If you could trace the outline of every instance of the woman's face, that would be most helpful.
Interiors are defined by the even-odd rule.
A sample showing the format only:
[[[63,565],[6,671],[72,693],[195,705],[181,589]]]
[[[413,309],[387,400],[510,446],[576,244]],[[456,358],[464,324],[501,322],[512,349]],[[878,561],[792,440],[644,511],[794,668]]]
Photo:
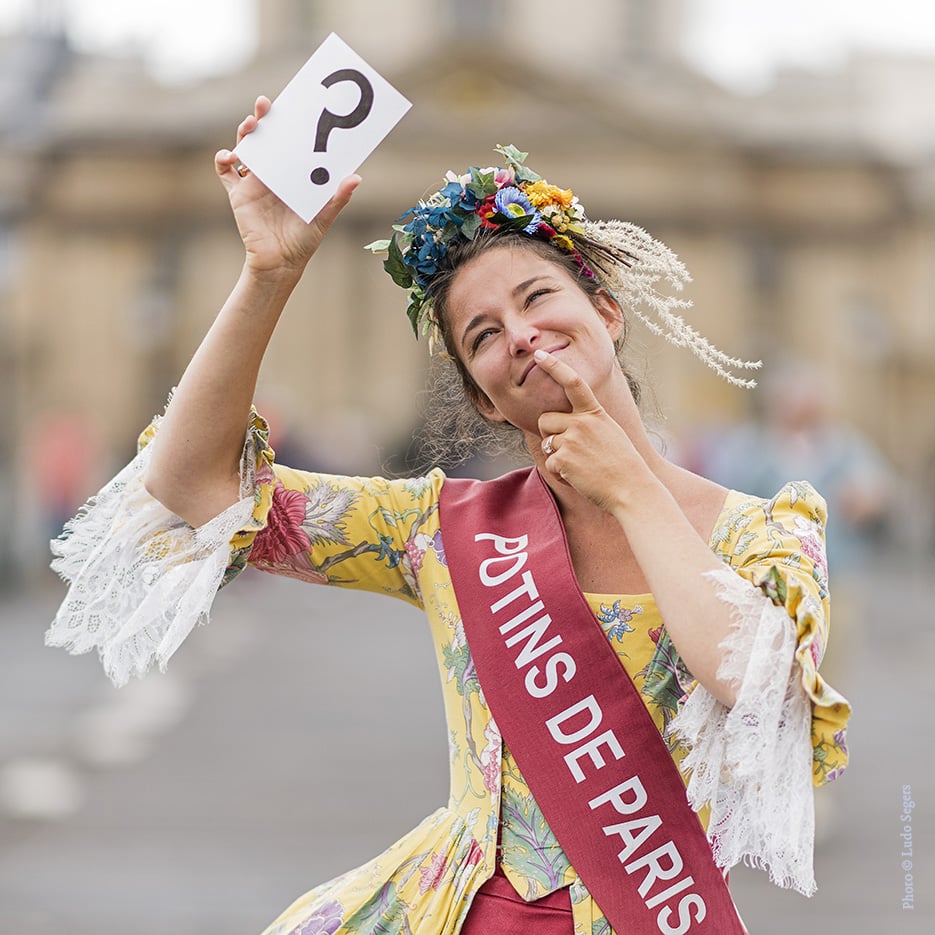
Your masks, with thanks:
[[[569,364],[588,384],[600,399],[613,380],[625,380],[616,359],[614,342],[623,329],[622,312],[607,294],[599,293],[593,302],[565,269],[519,245],[506,245],[489,249],[467,263],[456,275],[449,289],[446,307],[454,349],[481,393],[477,407],[486,418],[507,422],[535,434],[541,412],[571,410],[563,389],[534,363],[533,353],[539,348],[551,352]]]

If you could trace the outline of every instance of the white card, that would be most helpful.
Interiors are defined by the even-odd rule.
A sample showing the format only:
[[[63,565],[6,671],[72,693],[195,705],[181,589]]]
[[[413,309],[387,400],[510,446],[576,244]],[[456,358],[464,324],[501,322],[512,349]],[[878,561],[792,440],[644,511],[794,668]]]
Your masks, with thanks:
[[[411,104],[335,34],[330,34],[274,101],[270,111],[233,151],[258,178],[306,222],[311,221],[336,190],[341,180],[355,171],[409,109]]]

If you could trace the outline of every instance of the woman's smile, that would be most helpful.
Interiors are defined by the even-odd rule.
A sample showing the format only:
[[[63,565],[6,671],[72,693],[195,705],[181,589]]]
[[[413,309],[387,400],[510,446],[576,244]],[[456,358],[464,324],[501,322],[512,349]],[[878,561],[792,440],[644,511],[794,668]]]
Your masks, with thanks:
[[[519,385],[523,385],[533,370],[538,368],[537,362],[532,359],[526,366],[519,381]],[[564,349],[568,344],[559,344],[552,347],[543,348],[550,354],[555,354]]]

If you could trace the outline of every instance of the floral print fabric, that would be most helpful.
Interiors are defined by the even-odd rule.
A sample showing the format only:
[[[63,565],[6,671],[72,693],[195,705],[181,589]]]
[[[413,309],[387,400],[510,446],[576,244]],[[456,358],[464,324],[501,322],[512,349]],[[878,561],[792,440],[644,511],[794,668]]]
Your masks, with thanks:
[[[498,833],[502,833],[503,866],[518,892],[529,900],[570,883],[576,935],[610,932],[608,924],[567,861],[502,740],[483,699],[448,573],[438,513],[438,498],[445,476],[439,471],[412,479],[354,478],[304,473],[274,464],[264,422],[256,416],[250,429],[257,460],[253,516],[248,526],[233,539],[228,581],[249,563],[260,569],[307,581],[368,590],[395,596],[421,607],[426,613],[437,657],[448,724],[451,786],[449,802],[370,863],[305,893],[267,929],[266,935],[345,935],[371,932],[454,933],[459,930],[474,894],[495,869]],[[796,630],[803,685],[812,703],[813,774],[816,785],[837,777],[847,764],[844,729],[849,713],[847,702],[822,681],[817,670],[827,640],[828,594],[823,544],[824,502],[807,484],[789,484],[769,502],[730,492],[712,535],[711,546],[737,572],[758,586],[771,601],[785,607]],[[626,670],[642,694],[649,712],[662,734],[695,684],[666,632],[652,595],[585,595]],[[687,752],[670,739],[670,751],[677,764]]]

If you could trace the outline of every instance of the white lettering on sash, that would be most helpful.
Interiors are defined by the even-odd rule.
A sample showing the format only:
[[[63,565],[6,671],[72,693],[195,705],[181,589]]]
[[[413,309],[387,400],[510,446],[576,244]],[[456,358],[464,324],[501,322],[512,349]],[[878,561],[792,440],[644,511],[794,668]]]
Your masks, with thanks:
[[[495,614],[519,597],[525,595],[534,600],[539,597],[538,590],[534,582],[531,571],[525,571],[522,575],[523,584],[518,587],[491,605],[491,612]]]
[[[682,898],[679,902],[677,910],[679,918],[679,923],[677,927],[673,927],[666,921],[673,911],[667,906],[662,908],[657,916],[657,926],[664,935],[683,935],[691,928],[692,920],[688,914],[693,905],[696,909],[694,921],[700,923],[704,920],[706,913],[706,906],[701,896],[693,893]]]
[[[602,768],[606,762],[600,750],[600,745],[606,745],[617,760],[621,759],[625,754],[619,742],[611,729],[609,729],[598,736],[590,740],[575,750],[565,755],[564,760],[577,783],[584,781],[585,777],[584,773],[577,761],[584,755],[588,756],[596,769]]]
[[[551,622],[551,617],[547,614],[525,628],[507,638],[505,642],[505,646],[512,647],[522,640],[526,641],[515,661],[516,668],[521,669],[561,643],[562,639],[559,634],[539,646],[539,642]]]
[[[647,803],[648,797],[644,787],[638,776],[634,776],[588,802],[589,807],[593,810],[604,804],[612,804],[618,813],[624,815],[640,811]],[[626,802],[623,795],[628,792],[633,792],[633,799]]]
[[[665,902],[673,896],[683,891],[693,884],[695,880],[690,876],[688,876],[646,901],[646,906],[651,909]]]
[[[603,827],[604,834],[608,836],[615,834],[620,837],[625,846],[617,855],[621,863],[626,863],[652,835],[662,826],[662,822],[658,815],[653,814],[647,816],[635,818],[628,821]]]
[[[485,560],[480,565],[480,579],[485,586],[492,587],[503,583],[523,568],[528,558],[528,554],[525,550],[528,545],[528,537],[506,538],[487,533],[482,533],[475,536],[475,541],[490,540],[494,542],[494,546],[499,555]],[[489,569],[496,563],[512,560],[512,564],[504,571],[496,575],[491,575]]]
[[[618,836],[622,845],[617,857],[628,875],[646,871],[636,890],[649,911],[661,906],[655,920],[661,935],[682,935],[705,918],[707,910],[702,896],[688,891],[696,883],[691,875],[683,875],[684,861],[672,839],[642,854],[648,843],[664,825],[660,816],[648,810],[649,796],[639,776],[635,775],[589,800],[589,808],[594,812],[609,804],[617,815],[633,817],[602,826],[604,836]],[[517,669],[525,669],[524,686],[531,698],[549,698],[561,682],[570,683],[578,669],[574,658],[568,651],[552,652],[563,643],[561,633],[547,633],[553,622],[540,595],[531,570],[523,570],[528,560],[528,535],[511,538],[489,533],[475,534],[475,542],[490,541],[497,554],[479,561],[479,580],[488,588],[499,587],[519,575],[521,582],[488,606],[494,616],[509,608],[510,618],[497,627],[507,649],[521,645],[514,661]],[[571,774],[579,785],[588,779],[580,761],[588,758],[596,772],[608,763],[608,754],[618,762],[627,754],[611,728],[597,734],[604,716],[599,703],[592,693],[544,721],[552,740],[562,746],[578,745],[562,757]],[[673,909],[673,900],[683,894]],[[545,656],[541,664],[531,665]]]
[[[541,685],[536,680],[541,668],[533,665],[527,672],[525,678],[525,686],[527,691],[532,697],[541,698],[549,697],[557,688],[559,675],[557,669],[560,664],[563,668],[562,678],[567,684],[576,673],[576,665],[572,656],[566,652],[560,652],[549,657],[545,663],[545,684]]]
[[[499,632],[504,635],[528,619],[535,614],[544,610],[544,605],[542,601],[537,601],[522,611],[521,611],[508,621],[499,627]]]
[[[575,743],[587,737],[600,723],[603,715],[598,703],[592,694],[547,720],[546,725],[551,735],[556,742],[564,745]],[[585,713],[589,714],[590,718],[587,724],[578,728],[571,733],[566,733],[563,729],[563,725],[572,718]]]
[[[639,885],[638,889],[641,896],[645,897],[657,879],[668,880],[677,877],[683,869],[683,862],[674,842],[669,841],[647,854],[624,865],[625,870],[629,875],[640,869],[646,868],[646,875]],[[661,863],[664,859],[668,861],[668,866],[664,868]],[[657,816],[651,816],[657,819],[657,828],[661,823]]]

